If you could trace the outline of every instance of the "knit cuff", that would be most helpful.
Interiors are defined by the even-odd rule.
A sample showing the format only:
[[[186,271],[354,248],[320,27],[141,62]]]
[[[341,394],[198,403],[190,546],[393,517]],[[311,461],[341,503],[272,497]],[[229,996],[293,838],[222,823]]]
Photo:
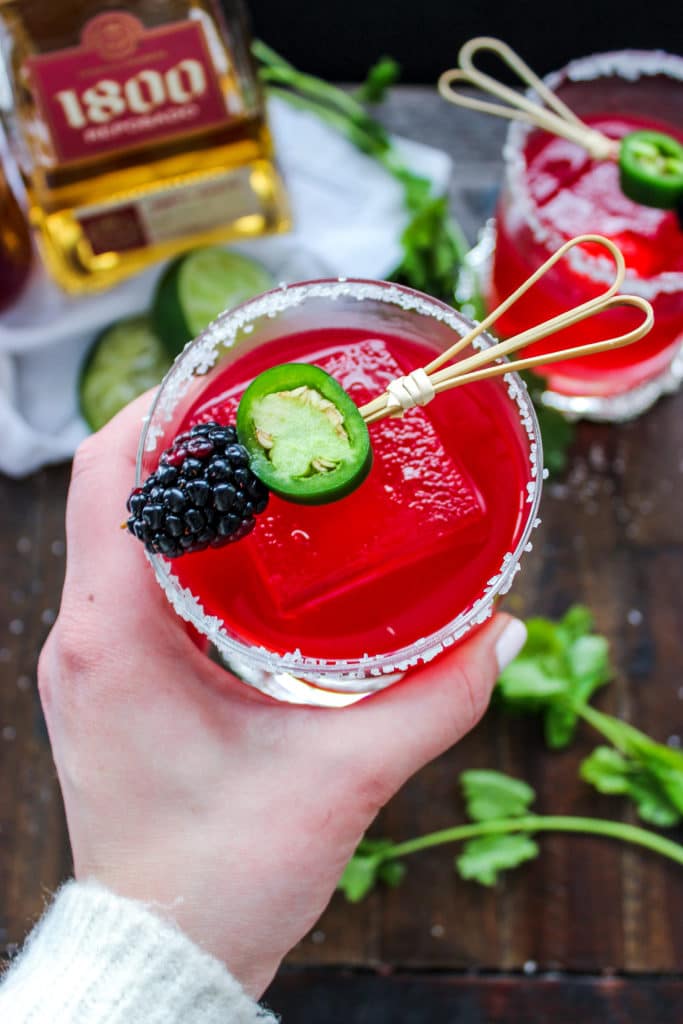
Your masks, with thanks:
[[[0,983],[0,1020],[20,1024],[111,1024],[130,1024],[137,1021],[156,1024],[275,1024],[276,1018],[253,1001],[220,962],[200,949],[175,927],[155,915],[142,904],[117,896],[95,882],[68,882],[61,890]]]

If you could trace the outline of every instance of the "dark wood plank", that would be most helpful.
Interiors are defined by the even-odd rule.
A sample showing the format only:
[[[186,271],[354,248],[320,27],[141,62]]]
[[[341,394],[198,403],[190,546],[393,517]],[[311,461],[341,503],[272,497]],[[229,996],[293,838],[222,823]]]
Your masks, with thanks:
[[[280,974],[266,995],[265,1002],[287,1021],[296,1020],[298,1024],[375,1024],[380,1021],[420,1024],[436,1021],[452,1024],[573,1024],[579,1021],[596,1024],[679,1024],[683,1016],[683,979],[570,978],[497,976],[489,977],[463,977],[404,975],[382,976],[366,973],[297,970]]]
[[[69,470],[63,467],[41,472],[24,481],[12,481],[0,476],[0,505],[3,509],[3,539],[0,545],[0,619],[2,631],[0,651],[0,952],[21,941],[31,922],[41,914],[47,892],[53,891],[69,871],[68,846],[60,795],[36,688],[37,656],[58,609],[64,570],[64,503]]]

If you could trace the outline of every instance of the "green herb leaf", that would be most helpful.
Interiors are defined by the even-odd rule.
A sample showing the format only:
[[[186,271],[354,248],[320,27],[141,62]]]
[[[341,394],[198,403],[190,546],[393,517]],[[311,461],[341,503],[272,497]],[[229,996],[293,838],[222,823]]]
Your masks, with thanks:
[[[461,264],[462,254],[461,242],[454,232],[448,211],[448,199],[444,196],[423,201],[401,236],[403,258],[401,262],[389,276],[390,280],[418,289],[452,305],[454,304],[458,270]]]
[[[572,677],[575,681],[573,689],[573,697],[585,703],[595,690],[609,679],[610,671],[608,642],[604,636],[596,635],[583,635],[570,640],[567,649],[567,657]]]
[[[469,841],[465,844],[462,854],[455,860],[455,868],[464,880],[474,880],[486,886],[494,886],[500,872],[517,866],[536,857],[539,852],[538,844],[527,835],[506,834],[480,837]]]
[[[406,873],[406,866],[397,860],[389,860],[381,863],[378,870],[378,876],[381,881],[388,886],[394,888],[398,887],[402,882]]]
[[[507,703],[523,710],[536,710],[543,707],[555,697],[565,695],[568,689],[566,677],[553,677],[548,669],[532,656],[527,657],[522,654],[505,669],[498,681],[498,689]]]
[[[360,855],[354,855],[347,864],[342,875],[337,884],[337,888],[343,892],[349,902],[360,902],[374,887],[377,881],[378,873],[378,863],[376,858]]]
[[[544,722],[544,729],[547,745],[554,749],[559,749],[568,745],[574,734],[579,717],[574,708],[585,705],[599,687],[609,680],[610,674],[608,643],[605,637],[594,635],[587,636],[577,635],[566,629],[563,621],[562,626],[567,636],[577,637],[568,643],[566,649],[566,656],[569,672],[569,683],[567,691],[573,706],[569,707],[557,704],[548,708]]]
[[[400,181],[404,189],[404,201],[407,209],[411,211],[420,211],[424,205],[430,203],[432,186],[430,179],[417,174],[399,164],[392,171],[393,175]]]
[[[527,620],[527,641],[519,657],[504,670],[498,681],[498,695],[508,707],[521,711],[540,710],[544,715],[544,732],[547,744],[554,749],[565,747],[573,737],[581,710],[590,700],[597,689],[608,681],[611,673],[606,638],[591,633],[593,622],[589,611],[582,606],[573,606],[558,623],[541,617]]]
[[[388,89],[398,81],[401,73],[400,65],[392,57],[384,56],[370,68],[364,82],[356,89],[355,94],[360,101],[375,104],[384,101]]]
[[[483,821],[507,817],[517,817],[526,813],[536,794],[530,786],[522,781],[493,770],[470,770],[461,773],[460,780],[465,797],[468,816],[475,821]]]
[[[347,864],[342,875],[337,884],[337,889],[342,891],[349,902],[360,902],[375,886],[379,879],[392,885],[400,882],[397,872],[390,868],[390,863],[382,864],[382,854],[392,847],[392,840],[362,838],[354,854]]]
[[[600,792],[604,794],[623,794],[627,792],[629,783],[628,775],[629,771],[626,759],[617,751],[610,747],[599,746],[581,763],[580,774],[583,779],[593,785]]]
[[[671,827],[679,823],[682,818],[680,810],[670,798],[669,794],[657,775],[613,748],[601,746],[582,762],[580,769],[580,776],[602,793],[612,795],[625,795],[635,802],[640,818],[657,827]]]
[[[590,609],[582,605],[574,605],[569,608],[560,621],[560,625],[563,632],[569,640],[576,640],[591,633],[594,626],[594,619]]]
[[[672,804],[683,817],[683,771],[668,767],[659,766],[654,768],[654,772]]]

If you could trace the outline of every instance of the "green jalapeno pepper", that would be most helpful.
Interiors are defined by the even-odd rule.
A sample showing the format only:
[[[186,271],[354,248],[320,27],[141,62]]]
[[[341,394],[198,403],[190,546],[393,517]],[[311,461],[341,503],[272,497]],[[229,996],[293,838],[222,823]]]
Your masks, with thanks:
[[[664,209],[674,209],[683,197],[683,146],[675,138],[659,132],[642,130],[630,133],[621,140],[619,156],[620,183],[622,190],[627,197],[643,205]]]
[[[236,422],[239,440],[249,451],[251,469],[273,492],[290,501],[306,504],[321,504],[339,499],[358,487],[368,474],[372,461],[372,452],[367,427],[355,403],[339,384],[319,367],[301,363],[291,363],[272,367],[261,374],[249,385],[239,404]]]

